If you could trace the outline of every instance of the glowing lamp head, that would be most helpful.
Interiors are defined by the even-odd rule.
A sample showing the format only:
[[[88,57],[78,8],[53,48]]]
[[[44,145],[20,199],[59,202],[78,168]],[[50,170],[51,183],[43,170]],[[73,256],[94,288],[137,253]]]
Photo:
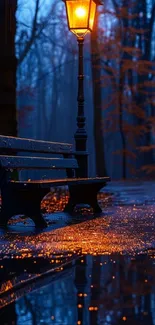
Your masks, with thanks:
[[[68,21],[68,24],[70,31],[74,33],[78,37],[83,37],[87,32],[91,32],[93,28],[94,21],[96,10],[96,4],[95,0],[65,0],[66,9]]]

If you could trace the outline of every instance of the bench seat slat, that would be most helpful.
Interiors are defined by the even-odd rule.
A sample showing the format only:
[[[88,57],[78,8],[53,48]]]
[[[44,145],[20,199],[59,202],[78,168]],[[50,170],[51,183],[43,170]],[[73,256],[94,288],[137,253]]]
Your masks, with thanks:
[[[59,169],[74,168],[78,168],[78,165],[76,159],[69,158],[63,159],[65,158],[51,158],[37,157],[17,156],[6,156],[0,155],[0,166],[1,168],[12,169]]]
[[[12,151],[26,151],[30,152],[49,153],[61,153],[59,154],[67,153],[71,153],[72,151],[72,144],[64,143],[54,142],[39,140],[30,139],[14,137],[0,135],[0,149]]]
[[[40,180],[22,181],[10,181],[10,186],[11,184],[14,186],[18,188],[34,188],[32,189],[39,188],[45,188],[55,185],[53,186],[71,185],[90,184],[101,183],[105,183],[109,181],[110,181],[110,177],[98,177],[96,178],[76,178],[58,179]]]

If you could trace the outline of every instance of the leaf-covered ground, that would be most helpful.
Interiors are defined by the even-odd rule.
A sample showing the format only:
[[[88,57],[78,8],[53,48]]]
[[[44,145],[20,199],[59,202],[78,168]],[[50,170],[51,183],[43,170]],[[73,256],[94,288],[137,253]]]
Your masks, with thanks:
[[[113,292],[109,293],[108,299],[118,302],[117,308],[121,310],[119,313],[121,321],[127,321],[126,316],[122,314],[121,301],[123,293],[117,292],[116,287],[121,284],[124,295],[134,295],[141,297],[148,294],[150,299],[150,295],[155,294],[154,290],[155,230],[155,183],[151,182],[117,182],[109,184],[98,196],[99,203],[103,210],[103,214],[99,216],[94,216],[91,208],[84,206],[82,210],[79,206],[72,217],[62,212],[64,206],[68,199],[68,192],[66,188],[59,188],[55,189],[43,200],[42,205],[45,213],[45,217],[49,225],[44,231],[36,231],[34,226],[31,220],[19,217],[12,219],[7,230],[1,230],[0,235],[0,274],[1,278],[0,289],[0,306],[1,308],[16,300],[28,292],[32,292],[34,298],[33,290],[38,288],[37,292],[44,300],[44,289],[38,289],[45,285],[51,290],[47,283],[53,279],[59,283],[63,282],[64,277],[63,273],[67,265],[76,265],[77,261],[80,257],[80,263],[84,268],[87,275],[94,276],[94,284],[104,297],[103,291],[106,290],[116,290],[117,299],[113,297]],[[102,271],[103,283],[108,276],[110,282],[104,290],[101,284],[97,282],[97,274]],[[115,324],[116,315],[107,321],[104,313],[104,322],[89,323],[94,325],[101,324]],[[96,311],[100,309],[102,305],[101,301],[96,301],[94,296],[94,300]],[[148,303],[149,313],[153,314],[155,307],[151,307],[152,302]],[[95,311],[87,300],[87,309],[90,308],[89,312]],[[92,289],[86,293],[90,300],[93,294]],[[56,325],[60,324],[54,317],[52,324]],[[123,287],[126,280],[128,281],[128,287]],[[69,325],[71,324],[61,321],[61,325],[65,324]],[[65,301],[69,303],[69,298],[65,297]],[[85,321],[82,323],[75,324],[90,324]],[[129,273],[133,274],[130,280]],[[118,283],[114,283],[116,278]],[[106,307],[106,297],[104,303]],[[132,315],[130,321],[133,322]],[[144,323],[134,323],[137,324],[146,324]],[[37,324],[40,324],[39,319]],[[48,278],[47,282],[44,280]]]

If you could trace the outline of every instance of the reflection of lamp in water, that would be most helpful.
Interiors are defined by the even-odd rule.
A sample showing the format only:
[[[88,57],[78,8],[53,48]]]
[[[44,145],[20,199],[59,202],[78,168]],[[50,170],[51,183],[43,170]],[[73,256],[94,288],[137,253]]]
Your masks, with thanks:
[[[77,130],[75,134],[75,143],[76,151],[80,151],[78,160],[79,166],[79,170],[82,170],[82,174],[77,176],[83,177],[87,177],[87,159],[86,148],[87,134],[85,128],[84,102],[84,91],[83,82],[84,78],[83,69],[83,47],[84,37],[87,33],[92,31],[93,27],[96,10],[96,1],[92,0],[64,0],[66,7],[67,17],[69,30],[74,33],[77,37],[78,44],[79,48],[79,60],[78,83],[78,99],[77,97],[78,105],[77,126]],[[81,152],[86,155],[80,155]]]
[[[87,266],[87,258],[88,257],[84,256],[81,258],[76,260],[75,265],[75,276],[74,281],[75,287],[77,291],[77,318],[78,316],[77,324],[84,324],[85,322],[86,313],[88,313],[88,310],[86,304],[86,298],[85,298],[87,295],[87,281],[88,283],[87,274],[88,273]]]

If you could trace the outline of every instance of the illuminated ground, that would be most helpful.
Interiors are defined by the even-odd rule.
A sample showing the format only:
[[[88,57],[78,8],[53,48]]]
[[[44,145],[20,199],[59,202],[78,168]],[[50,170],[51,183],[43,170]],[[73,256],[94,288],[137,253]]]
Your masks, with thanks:
[[[68,216],[60,211],[63,207],[68,198],[68,193],[63,190],[55,191],[52,200],[50,194],[41,205],[47,210],[52,211],[57,210],[57,213],[48,214],[46,217],[49,223],[49,227],[43,232],[37,234],[30,220],[24,220],[24,225],[17,223],[18,219],[16,220],[14,225],[9,226],[8,231],[2,231],[0,236],[1,246],[0,256],[6,254],[16,254],[24,257],[39,256],[50,256],[56,251],[62,251],[66,250],[73,251],[77,248],[81,248],[83,254],[108,254],[116,252],[124,253],[131,253],[144,251],[146,249],[155,247],[155,237],[154,233],[155,219],[155,185],[151,182],[141,183],[114,183],[106,187],[103,192],[99,194],[99,201],[103,211],[103,215],[94,219],[91,209],[86,209],[82,211],[82,216],[78,210],[73,217]]]
[[[28,280],[36,278],[51,269],[61,271],[62,277],[59,278],[59,283],[63,282],[63,271],[69,260],[74,261],[77,251],[81,257],[80,262],[91,278],[93,273],[95,286],[100,290],[100,283],[97,284],[97,276],[102,270],[103,283],[107,277],[114,283],[114,288],[106,289],[115,291],[120,284],[124,286],[124,281],[128,281],[128,288],[125,295],[130,291],[130,294],[141,296],[149,295],[149,299],[153,299],[151,295],[155,295],[154,289],[155,285],[154,271],[155,245],[155,185],[153,182],[137,183],[133,182],[123,183],[122,182],[109,184],[99,195],[98,199],[103,210],[103,214],[99,217],[93,215],[91,209],[84,208],[81,215],[80,210],[75,211],[75,215],[71,217],[61,212],[68,199],[68,194],[66,190],[58,189],[53,192],[53,196],[49,195],[42,203],[42,207],[49,212],[45,219],[49,222],[48,228],[43,232],[37,233],[30,220],[18,218],[11,222],[7,232],[2,230],[0,234],[1,250],[0,249],[1,265],[0,272],[1,276],[0,307],[4,307],[8,302],[12,302],[26,293],[34,290],[33,280],[29,286],[19,292],[15,293],[13,289],[16,284],[24,284]],[[56,325],[58,324],[65,325],[84,324],[88,325],[107,324],[115,324],[114,319],[109,317],[107,323],[105,318],[103,322],[83,322],[67,323],[59,322],[53,319],[50,324]],[[155,313],[155,307],[151,307],[152,300],[148,300],[149,312],[143,308],[146,315]],[[87,300],[87,308],[90,313],[95,310]],[[120,311],[121,321],[127,321],[127,316]],[[122,275],[118,277],[118,265],[122,267]],[[101,303],[95,302],[96,313],[99,310]],[[92,296],[92,288],[90,285],[91,293],[87,289],[86,296]],[[131,324],[145,324],[145,322],[137,323],[133,323],[132,312],[130,322]],[[119,302],[119,307],[122,293],[117,294],[117,299]],[[130,277],[125,280],[126,274],[132,273],[132,280]],[[43,285],[42,279],[38,284],[38,288]],[[142,272],[140,278],[142,283],[138,284],[140,272]],[[38,289],[38,294],[45,291]],[[84,308],[79,300],[78,305]],[[49,213],[54,210],[58,211],[55,213]],[[135,285],[130,285],[133,280]],[[148,324],[154,325],[153,321]],[[140,293],[136,292],[140,289]]]

